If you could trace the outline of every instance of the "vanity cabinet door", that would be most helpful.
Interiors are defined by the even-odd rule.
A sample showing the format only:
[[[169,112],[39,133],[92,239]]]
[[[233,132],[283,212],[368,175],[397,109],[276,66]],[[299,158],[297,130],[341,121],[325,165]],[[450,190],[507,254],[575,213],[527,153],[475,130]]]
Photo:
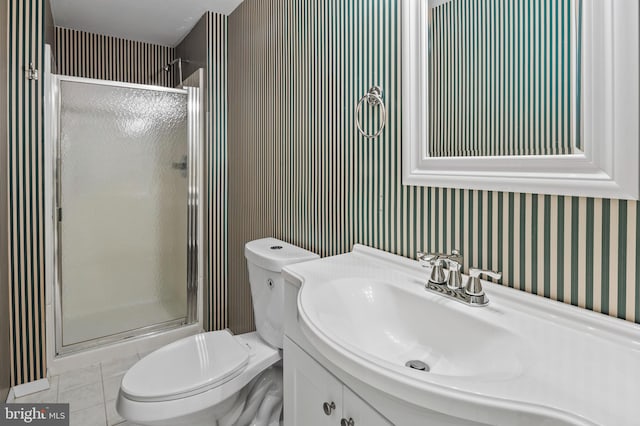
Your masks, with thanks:
[[[294,343],[285,337],[284,349],[284,426],[333,426],[340,425],[343,409],[343,385]]]
[[[364,401],[346,387],[343,388],[343,418],[348,421],[352,418],[353,422],[353,426],[390,426],[393,424],[388,421]]]

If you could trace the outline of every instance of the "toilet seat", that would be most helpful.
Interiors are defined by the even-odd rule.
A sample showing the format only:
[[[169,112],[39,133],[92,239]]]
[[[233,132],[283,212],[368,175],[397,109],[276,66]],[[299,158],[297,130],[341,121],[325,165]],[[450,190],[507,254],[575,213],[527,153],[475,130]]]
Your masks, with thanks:
[[[144,402],[173,400],[204,392],[221,385],[237,376],[247,366],[249,359],[249,349],[240,343],[228,331],[215,331],[217,332],[204,333],[182,339],[166,346],[150,354],[132,367],[123,378],[121,389],[122,395],[131,400]]]
[[[263,371],[281,360],[281,351],[270,346],[261,339],[256,332],[231,336],[227,331],[216,331],[189,337],[183,340],[189,339],[196,340],[199,336],[220,333],[224,333],[248,351],[248,361],[245,366],[223,380],[210,385],[205,391],[201,387],[198,392],[190,392],[165,396],[164,400],[160,397],[148,399],[149,395],[133,395],[136,399],[131,398],[124,392],[125,382],[129,373],[125,374],[117,403],[117,410],[122,416],[135,423],[159,422],[171,424],[173,418],[187,415],[198,412],[220,403],[238,392]],[[175,363],[170,364],[160,368],[166,370],[173,368]],[[150,355],[138,362],[141,363],[153,354]],[[214,350],[226,350],[218,348]]]

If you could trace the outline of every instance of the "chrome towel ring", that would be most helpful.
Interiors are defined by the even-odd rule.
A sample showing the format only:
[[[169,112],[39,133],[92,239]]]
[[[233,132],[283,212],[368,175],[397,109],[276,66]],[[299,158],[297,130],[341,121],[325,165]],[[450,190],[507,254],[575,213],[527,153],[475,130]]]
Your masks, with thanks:
[[[374,86],[369,89],[369,91],[359,100],[356,111],[356,121],[358,130],[365,138],[372,139],[377,138],[382,132],[386,124],[386,110],[382,96],[382,88],[378,86]],[[362,106],[366,102],[371,106],[380,106],[381,110],[381,123],[377,131],[373,134],[369,134],[364,131],[361,125],[359,118]]]

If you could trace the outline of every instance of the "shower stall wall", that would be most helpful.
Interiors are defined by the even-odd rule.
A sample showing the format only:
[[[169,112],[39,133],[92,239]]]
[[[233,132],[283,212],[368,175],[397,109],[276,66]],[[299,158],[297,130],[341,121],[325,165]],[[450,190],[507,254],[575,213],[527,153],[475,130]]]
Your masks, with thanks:
[[[176,89],[53,75],[51,81],[55,198],[54,202],[55,336],[56,356],[184,326],[197,322],[198,266],[198,221],[200,129],[200,101],[198,88]]]

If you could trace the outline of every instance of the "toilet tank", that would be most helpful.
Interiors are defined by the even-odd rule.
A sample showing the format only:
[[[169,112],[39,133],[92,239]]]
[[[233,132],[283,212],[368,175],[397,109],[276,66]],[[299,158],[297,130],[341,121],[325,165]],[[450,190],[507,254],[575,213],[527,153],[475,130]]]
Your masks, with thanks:
[[[261,338],[273,347],[282,348],[284,335],[284,281],[281,271],[284,266],[320,258],[317,254],[274,238],[264,238],[248,242],[245,246],[245,256],[247,260],[256,328]]]

